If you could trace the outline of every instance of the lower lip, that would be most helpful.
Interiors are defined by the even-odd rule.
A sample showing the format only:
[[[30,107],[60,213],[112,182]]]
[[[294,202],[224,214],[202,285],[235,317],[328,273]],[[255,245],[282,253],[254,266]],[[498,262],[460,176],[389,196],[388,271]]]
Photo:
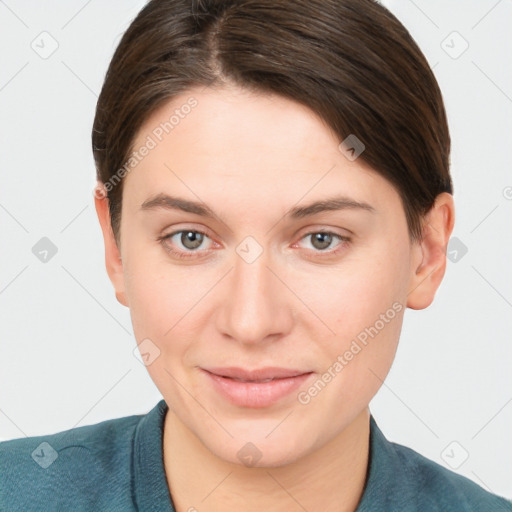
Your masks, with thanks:
[[[241,407],[256,408],[261,408],[270,406],[291,393],[301,386],[314,373],[308,373],[293,377],[277,379],[267,382],[244,382],[221,376],[202,370],[209,378],[216,390],[233,404]]]

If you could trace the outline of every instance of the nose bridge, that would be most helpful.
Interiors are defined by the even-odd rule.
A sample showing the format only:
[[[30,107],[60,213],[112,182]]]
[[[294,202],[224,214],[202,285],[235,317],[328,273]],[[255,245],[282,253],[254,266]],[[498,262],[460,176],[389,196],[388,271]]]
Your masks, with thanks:
[[[253,239],[246,239],[240,243],[234,256],[234,268],[230,274],[228,288],[222,308],[221,323],[219,327],[224,333],[243,343],[257,343],[264,340],[270,335],[284,334],[290,327],[290,308],[286,308],[286,298],[283,294],[283,286],[270,269],[271,263],[267,251]]]

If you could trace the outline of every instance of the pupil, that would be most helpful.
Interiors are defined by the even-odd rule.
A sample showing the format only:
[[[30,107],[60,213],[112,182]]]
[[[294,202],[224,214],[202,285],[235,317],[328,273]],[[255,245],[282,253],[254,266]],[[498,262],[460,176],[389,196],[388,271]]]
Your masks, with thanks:
[[[183,233],[181,242],[182,241],[183,245],[189,249],[194,249],[200,246],[202,242],[202,237],[204,236],[200,233],[194,232],[185,232],[187,233]]]
[[[323,249],[327,248],[330,244],[332,236],[330,234],[324,233],[317,233],[314,238],[315,242],[320,242],[320,247],[316,246],[319,249]]]

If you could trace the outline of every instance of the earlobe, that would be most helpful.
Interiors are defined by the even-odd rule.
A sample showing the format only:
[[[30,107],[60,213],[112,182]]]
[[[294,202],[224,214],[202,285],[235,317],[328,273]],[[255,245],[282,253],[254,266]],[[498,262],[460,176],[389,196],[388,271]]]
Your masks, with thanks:
[[[411,274],[407,299],[407,307],[414,309],[424,309],[430,305],[443,278],[446,268],[446,251],[448,242],[454,227],[455,216],[453,195],[443,192],[437,196],[436,201],[424,220],[422,239],[415,243],[411,267]]]
[[[120,249],[117,244],[112,228],[109,207],[109,199],[102,183],[98,182],[98,184],[94,191],[95,206],[102,231],[105,248],[105,259],[106,269],[110,279],[114,287],[116,298],[123,305],[128,307],[128,302],[126,297],[123,266]]]

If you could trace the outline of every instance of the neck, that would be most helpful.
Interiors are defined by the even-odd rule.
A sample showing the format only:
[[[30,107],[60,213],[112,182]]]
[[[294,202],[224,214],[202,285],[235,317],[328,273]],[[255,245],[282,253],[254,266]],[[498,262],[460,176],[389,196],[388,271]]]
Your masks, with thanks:
[[[230,463],[214,455],[179,419],[169,408],[165,420],[163,437],[164,467],[176,512],[187,512],[197,510],[212,512],[230,510],[259,511],[268,509],[274,511],[306,510],[310,512],[354,512],[361,498],[366,480],[369,451],[369,412],[366,408],[339,434],[319,449],[288,465],[273,468],[251,467]]]

